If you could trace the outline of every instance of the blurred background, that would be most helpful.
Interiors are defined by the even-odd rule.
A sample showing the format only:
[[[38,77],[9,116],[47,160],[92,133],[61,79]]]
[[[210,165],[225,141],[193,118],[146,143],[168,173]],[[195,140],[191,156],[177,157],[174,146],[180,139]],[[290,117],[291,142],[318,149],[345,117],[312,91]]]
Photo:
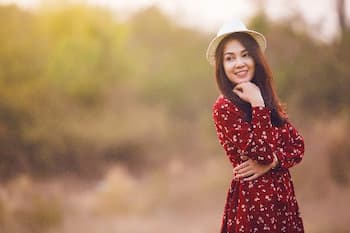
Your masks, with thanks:
[[[231,180],[231,166],[217,139],[210,109],[219,94],[213,76],[213,70],[205,59],[206,48],[222,22],[234,16],[242,18],[249,27],[265,34],[268,41],[267,57],[272,67],[279,96],[287,106],[290,119],[304,137],[306,145],[304,161],[291,170],[306,232],[313,233],[341,233],[350,232],[348,204],[350,200],[350,145],[349,140],[350,114],[350,3],[345,0],[313,0],[207,1],[158,1],[154,0],[114,1],[0,1],[0,233],[78,233],[151,233],[165,231],[169,233],[208,233],[219,232],[226,194]]]

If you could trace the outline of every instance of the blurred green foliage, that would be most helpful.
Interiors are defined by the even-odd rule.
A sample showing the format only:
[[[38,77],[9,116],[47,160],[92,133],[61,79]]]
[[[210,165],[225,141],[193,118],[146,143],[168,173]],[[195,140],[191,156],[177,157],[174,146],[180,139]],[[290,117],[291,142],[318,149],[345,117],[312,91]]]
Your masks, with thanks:
[[[348,107],[350,104],[350,100],[347,89],[350,85],[349,75],[350,71],[349,67],[350,33],[349,29],[342,35],[329,44],[321,43],[321,37],[318,42],[307,33],[307,26],[300,16],[292,18],[288,21],[284,21],[271,23],[263,13],[259,13],[252,21],[252,26],[265,34],[268,39],[268,47],[267,54],[272,66],[274,72],[279,94],[284,100],[288,101],[291,99],[296,100],[297,104],[307,115],[323,113],[330,114],[336,114],[344,111],[348,112]],[[298,31],[293,29],[298,27]]]
[[[154,166],[174,156],[194,160],[210,154],[217,142],[211,120],[211,107],[218,93],[211,68],[205,60],[205,50],[212,35],[179,26],[154,7],[142,10],[125,22],[120,21],[108,10],[80,5],[69,6],[57,9],[41,9],[31,13],[11,5],[0,7],[0,62],[0,178],[5,179],[23,171],[42,176],[70,173],[85,175],[97,175],[103,167],[113,161],[120,161],[136,171],[149,166]],[[283,101],[300,109],[300,117],[312,119],[317,114],[349,113],[350,96],[347,89],[350,85],[349,74],[350,32],[345,32],[342,38],[329,44],[319,43],[304,32],[294,30],[290,22],[271,22],[261,13],[251,20],[252,27],[266,34],[268,41],[267,55],[274,72],[278,91]]]

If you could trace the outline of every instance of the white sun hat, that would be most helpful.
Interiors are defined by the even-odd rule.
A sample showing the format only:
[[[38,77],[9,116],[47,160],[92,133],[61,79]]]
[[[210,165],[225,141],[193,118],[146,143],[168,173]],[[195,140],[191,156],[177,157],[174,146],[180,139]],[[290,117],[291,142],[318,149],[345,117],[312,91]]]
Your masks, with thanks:
[[[213,65],[215,64],[215,53],[218,46],[223,39],[228,35],[233,33],[240,32],[246,33],[250,35],[255,39],[263,53],[265,51],[267,44],[266,46],[266,41],[265,36],[260,33],[256,31],[247,29],[243,22],[242,22],[238,19],[233,19],[223,24],[217,33],[216,37],[211,41],[207,49],[206,53],[206,57],[210,64]]]

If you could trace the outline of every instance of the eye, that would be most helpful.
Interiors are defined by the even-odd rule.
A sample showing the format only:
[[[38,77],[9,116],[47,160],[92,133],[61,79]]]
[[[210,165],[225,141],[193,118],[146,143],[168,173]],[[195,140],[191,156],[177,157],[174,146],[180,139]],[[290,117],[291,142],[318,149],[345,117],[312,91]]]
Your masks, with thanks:
[[[248,52],[244,52],[242,55],[242,57],[248,57],[249,56]]]
[[[233,57],[231,56],[225,56],[224,60],[227,61],[232,61],[233,59]]]

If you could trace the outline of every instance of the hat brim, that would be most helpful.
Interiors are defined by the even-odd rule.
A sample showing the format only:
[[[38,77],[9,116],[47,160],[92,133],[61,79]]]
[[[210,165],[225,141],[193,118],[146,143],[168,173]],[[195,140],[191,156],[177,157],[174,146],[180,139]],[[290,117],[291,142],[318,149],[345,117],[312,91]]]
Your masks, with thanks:
[[[228,35],[240,32],[242,33],[246,33],[252,36],[256,41],[262,51],[263,52],[264,52],[267,46],[266,40],[264,36],[260,33],[252,30],[241,30],[243,31],[238,31],[225,33],[221,35],[216,37],[210,42],[206,52],[206,57],[208,61],[211,65],[214,65],[215,63],[215,56],[216,50],[221,41]]]

